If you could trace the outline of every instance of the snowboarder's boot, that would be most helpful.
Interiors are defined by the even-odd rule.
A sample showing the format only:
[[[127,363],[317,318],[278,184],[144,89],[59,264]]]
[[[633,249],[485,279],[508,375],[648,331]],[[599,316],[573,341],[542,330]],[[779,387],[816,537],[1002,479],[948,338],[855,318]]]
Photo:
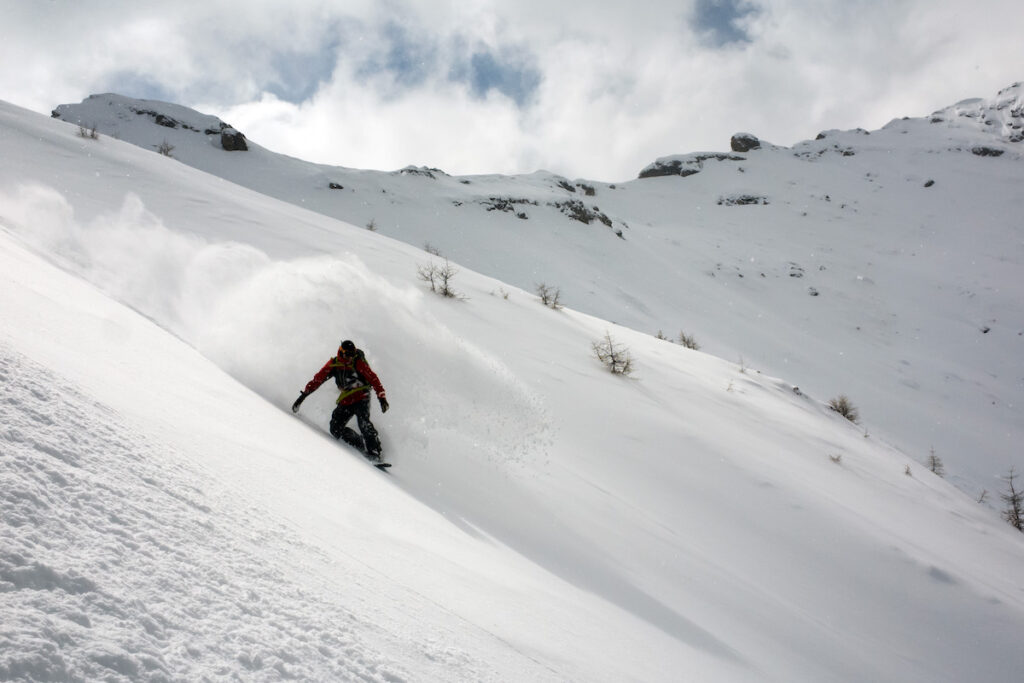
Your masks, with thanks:
[[[341,430],[339,438],[348,444],[360,450],[364,450],[365,449],[363,437],[350,428],[346,427]]]

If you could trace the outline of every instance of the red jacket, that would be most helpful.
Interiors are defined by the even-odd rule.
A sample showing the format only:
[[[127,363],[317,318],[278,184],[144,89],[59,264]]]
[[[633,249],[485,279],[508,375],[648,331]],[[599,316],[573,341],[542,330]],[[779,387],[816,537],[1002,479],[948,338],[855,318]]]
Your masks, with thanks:
[[[332,358],[316,373],[311,381],[305,386],[304,393],[308,394],[314,391],[333,376],[341,393],[336,401],[340,405],[352,405],[368,398],[368,392],[372,388],[380,400],[386,399],[385,391],[379,379],[368,364],[362,351],[357,349],[356,357],[352,358],[346,358],[340,354]]]

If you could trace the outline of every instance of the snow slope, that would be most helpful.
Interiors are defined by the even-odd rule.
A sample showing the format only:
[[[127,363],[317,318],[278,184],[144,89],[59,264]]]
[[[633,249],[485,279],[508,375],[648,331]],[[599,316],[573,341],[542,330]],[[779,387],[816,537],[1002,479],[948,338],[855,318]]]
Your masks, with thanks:
[[[431,295],[415,273],[429,258],[420,249],[269,197],[107,137],[82,139],[74,127],[0,104],[0,342],[3,399],[0,403],[0,678],[89,680],[299,679],[310,680],[844,680],[1016,680],[1024,662],[1015,640],[1024,625],[1021,537],[994,512],[825,408],[821,397],[736,363],[689,350],[573,310],[550,310],[524,290],[463,268],[454,282],[462,301]],[[380,473],[325,435],[332,397],[326,388],[306,400],[298,421],[287,407],[342,336],[357,339],[387,387],[392,410],[377,417],[393,474]],[[633,378],[613,377],[591,356],[589,344],[607,332],[630,347],[638,366]]]
[[[392,236],[417,247],[429,246],[460,264],[532,292],[538,282],[561,288],[562,301],[576,309],[652,334],[692,334],[706,351],[786,379],[823,399],[847,394],[860,409],[865,430],[904,449],[918,463],[934,452],[945,462],[950,480],[972,496],[1000,488],[999,478],[1018,460],[1024,433],[1024,253],[1021,139],[1024,122],[1024,85],[1015,84],[989,99],[969,99],[923,118],[898,120],[877,131],[828,131],[791,149],[766,144],[747,153],[702,153],[662,158],[641,173],[676,164],[686,175],[652,177],[616,184],[569,180],[543,172],[521,177],[451,177],[435,169],[406,169],[391,174],[315,165],[272,153],[251,142],[249,152],[224,152],[219,137],[201,132],[220,129],[220,120],[174,105],[98,94],[77,105],[60,105],[54,114],[153,150],[166,140],[178,160],[271,196]],[[154,123],[156,110],[181,123],[176,129]],[[756,203],[735,204],[747,196]]]

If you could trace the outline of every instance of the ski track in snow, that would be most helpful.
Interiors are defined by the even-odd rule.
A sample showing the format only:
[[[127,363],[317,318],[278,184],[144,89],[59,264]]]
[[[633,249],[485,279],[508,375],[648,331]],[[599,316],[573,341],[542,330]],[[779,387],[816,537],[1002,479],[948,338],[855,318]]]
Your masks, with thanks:
[[[408,674],[364,639],[377,629],[323,598],[331,591],[312,592],[296,584],[286,557],[307,556],[316,549],[301,547],[286,528],[267,523],[259,511],[227,508],[227,497],[202,488],[203,472],[124,425],[115,412],[83,395],[52,372],[0,346],[0,614],[0,680],[198,680],[212,674],[223,679],[286,678],[317,680],[404,681]],[[421,643],[426,655],[440,662],[459,662],[459,655]]]

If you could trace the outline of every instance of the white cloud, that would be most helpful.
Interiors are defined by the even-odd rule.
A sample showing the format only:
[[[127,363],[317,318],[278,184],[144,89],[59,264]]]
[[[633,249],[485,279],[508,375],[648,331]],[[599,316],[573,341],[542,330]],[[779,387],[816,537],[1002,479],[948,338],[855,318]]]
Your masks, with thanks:
[[[393,169],[412,163],[437,166],[454,173],[551,171],[603,180],[625,180],[658,155],[726,148],[730,134],[743,130],[787,146],[827,128],[878,127],[896,116],[920,116],[969,96],[988,96],[1024,76],[1018,37],[1024,22],[1023,3],[985,0],[967,6],[955,0],[902,0],[898,2],[758,0],[724,3],[740,19],[746,39],[712,47],[695,29],[695,3],[649,1],[638,9],[619,2],[558,3],[528,0],[512,5],[485,0],[441,4],[424,0],[345,3],[309,0],[284,6],[264,0],[244,4],[190,0],[166,7],[128,2],[26,3],[0,0],[5,19],[0,42],[0,97],[42,112],[102,90],[172,100],[223,116],[259,144],[300,157],[354,167]],[[705,30],[715,1],[703,0]]]

